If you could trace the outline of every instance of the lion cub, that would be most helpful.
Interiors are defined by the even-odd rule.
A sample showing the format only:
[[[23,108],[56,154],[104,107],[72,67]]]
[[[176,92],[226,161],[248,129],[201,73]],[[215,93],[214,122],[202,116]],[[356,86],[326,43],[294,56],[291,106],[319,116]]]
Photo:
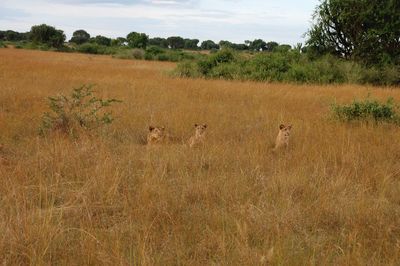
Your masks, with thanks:
[[[189,141],[189,147],[191,148],[199,144],[204,143],[205,138],[206,134],[206,130],[207,126],[206,124],[201,125],[195,124],[195,135],[190,138]]]
[[[282,124],[279,127],[279,131],[278,136],[277,136],[274,150],[276,150],[283,147],[288,148],[289,142],[290,133],[292,128],[292,125],[284,126],[286,125]]]
[[[165,127],[157,127],[149,126],[149,132],[147,136],[147,144],[157,144],[165,142],[167,138],[167,135],[165,131]]]

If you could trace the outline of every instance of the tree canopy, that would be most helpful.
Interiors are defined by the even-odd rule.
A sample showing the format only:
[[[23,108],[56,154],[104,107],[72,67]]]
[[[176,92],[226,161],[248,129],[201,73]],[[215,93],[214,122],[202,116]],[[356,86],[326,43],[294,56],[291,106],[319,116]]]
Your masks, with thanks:
[[[197,39],[184,39],[184,48],[187,49],[191,50],[195,50],[199,48],[198,46],[199,40]]]
[[[88,42],[90,38],[90,34],[88,33],[84,30],[78,30],[74,32],[72,38],[71,37],[70,42],[78,44],[82,44]]]
[[[62,46],[66,38],[64,32],[53,27],[45,24],[41,24],[41,25],[32,26],[31,28],[30,35],[31,40],[36,43],[43,43],[48,45],[54,47],[58,48]]]
[[[323,0],[317,7],[314,14],[314,19],[312,27],[307,33],[308,37],[306,44],[312,52],[319,54],[330,53],[345,58],[358,60],[370,64],[380,64],[393,63],[400,64],[400,1],[396,0]]]
[[[183,38],[179,36],[172,36],[167,38],[168,46],[172,49],[180,49],[184,48],[185,42]]]
[[[129,46],[133,48],[141,48],[145,49],[147,46],[149,39],[148,35],[147,35],[144,33],[132,32],[128,34],[126,38]]]
[[[97,35],[97,36],[93,38],[92,37],[90,41],[100,45],[109,46],[111,45],[111,38],[106,37],[101,35]]]
[[[202,42],[200,47],[204,50],[208,50],[219,49],[219,45],[214,42],[215,41],[209,40],[207,40]]]

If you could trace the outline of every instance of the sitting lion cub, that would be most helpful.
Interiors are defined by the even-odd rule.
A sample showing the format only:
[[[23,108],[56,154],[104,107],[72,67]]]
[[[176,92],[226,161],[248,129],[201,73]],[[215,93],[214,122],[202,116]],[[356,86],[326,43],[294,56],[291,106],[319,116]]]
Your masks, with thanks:
[[[167,135],[165,131],[165,127],[157,127],[149,126],[149,132],[147,136],[147,144],[149,145],[153,144],[157,144],[165,142],[167,138]]]
[[[289,142],[290,133],[292,128],[292,125],[284,126],[286,125],[282,124],[279,127],[279,131],[278,136],[277,136],[274,150],[276,150],[283,147],[288,148]]]
[[[206,130],[207,126],[206,124],[201,125],[195,124],[195,135],[190,138],[189,141],[189,147],[191,148],[199,144],[204,143],[205,138],[206,134]]]

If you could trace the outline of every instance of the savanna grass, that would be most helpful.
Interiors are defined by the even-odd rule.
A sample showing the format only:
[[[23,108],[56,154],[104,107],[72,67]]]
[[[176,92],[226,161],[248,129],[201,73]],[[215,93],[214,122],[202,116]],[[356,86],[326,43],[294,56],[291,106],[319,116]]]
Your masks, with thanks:
[[[107,57],[11,49],[0,49],[0,141],[6,149],[2,154],[9,162],[0,166],[0,262],[6,265],[178,265],[205,265],[210,264],[233,265],[398,265],[400,261],[400,132],[397,126],[390,124],[348,124],[330,120],[330,103],[344,104],[368,94],[380,101],[392,96],[397,103],[400,99],[399,90],[346,85],[336,86],[315,86],[212,80],[172,78],[164,73],[174,68],[175,64],[163,62],[118,60]],[[56,133],[43,139],[36,134],[42,115],[47,109],[46,97],[64,93],[83,84],[95,84],[99,97],[124,100],[114,108],[115,121],[108,127],[99,129],[97,133],[72,139]],[[149,148],[143,143],[150,125],[163,125],[176,140],[170,144]],[[280,123],[291,123],[293,127],[289,151],[275,154],[271,152]],[[194,123],[208,123],[206,145],[190,150],[183,145],[192,134]]]

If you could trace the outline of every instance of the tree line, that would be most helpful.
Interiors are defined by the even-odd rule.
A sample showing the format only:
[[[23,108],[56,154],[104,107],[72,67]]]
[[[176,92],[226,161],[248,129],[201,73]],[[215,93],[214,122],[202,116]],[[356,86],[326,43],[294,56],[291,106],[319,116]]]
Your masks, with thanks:
[[[253,41],[247,40],[243,43],[234,43],[229,41],[221,40],[218,44],[211,40],[206,40],[200,43],[199,39],[194,39],[184,38],[180,36],[173,36],[166,38],[157,37],[151,38],[146,33],[130,32],[126,37],[110,38],[100,35],[92,37],[87,31],[82,29],[74,31],[72,37],[68,42],[79,45],[87,43],[93,43],[105,46],[127,46],[133,48],[137,48],[146,49],[147,46],[157,46],[162,48],[171,49],[206,50],[217,50],[221,48],[229,48],[235,50],[243,51],[247,50],[252,51],[272,51],[281,45],[274,41],[267,42],[261,39],[256,39]],[[66,41],[66,37],[63,31],[51,26],[44,24],[32,26],[30,32],[22,33],[10,30],[4,31],[0,31],[0,40],[7,41],[29,41],[46,44],[52,47],[59,48],[63,46]],[[290,47],[290,45],[282,45],[284,47]]]
[[[305,44],[299,44],[293,48],[316,59],[329,54],[341,59],[356,61],[371,66],[400,65],[400,0],[321,0],[319,5],[315,9],[311,26],[305,34],[306,39]],[[208,50],[218,50],[224,48],[242,51],[287,51],[291,49],[291,45],[279,44],[273,41],[267,42],[261,39],[251,41],[247,40],[243,43],[234,43],[224,40],[217,43],[211,40],[206,40],[200,43],[199,39],[191,39],[175,36],[164,38],[156,37],[151,39],[146,33],[131,32],[127,36],[114,39],[99,35],[94,37],[84,30],[76,30],[69,42],[79,45],[87,43],[92,43],[104,46],[124,46],[144,49],[148,46],[154,46],[171,49]],[[6,31],[0,31],[0,40],[11,41],[20,41],[27,40],[39,43],[43,43],[56,48],[63,47],[66,37],[63,31],[46,24],[33,26],[30,32],[21,33],[10,30]]]

